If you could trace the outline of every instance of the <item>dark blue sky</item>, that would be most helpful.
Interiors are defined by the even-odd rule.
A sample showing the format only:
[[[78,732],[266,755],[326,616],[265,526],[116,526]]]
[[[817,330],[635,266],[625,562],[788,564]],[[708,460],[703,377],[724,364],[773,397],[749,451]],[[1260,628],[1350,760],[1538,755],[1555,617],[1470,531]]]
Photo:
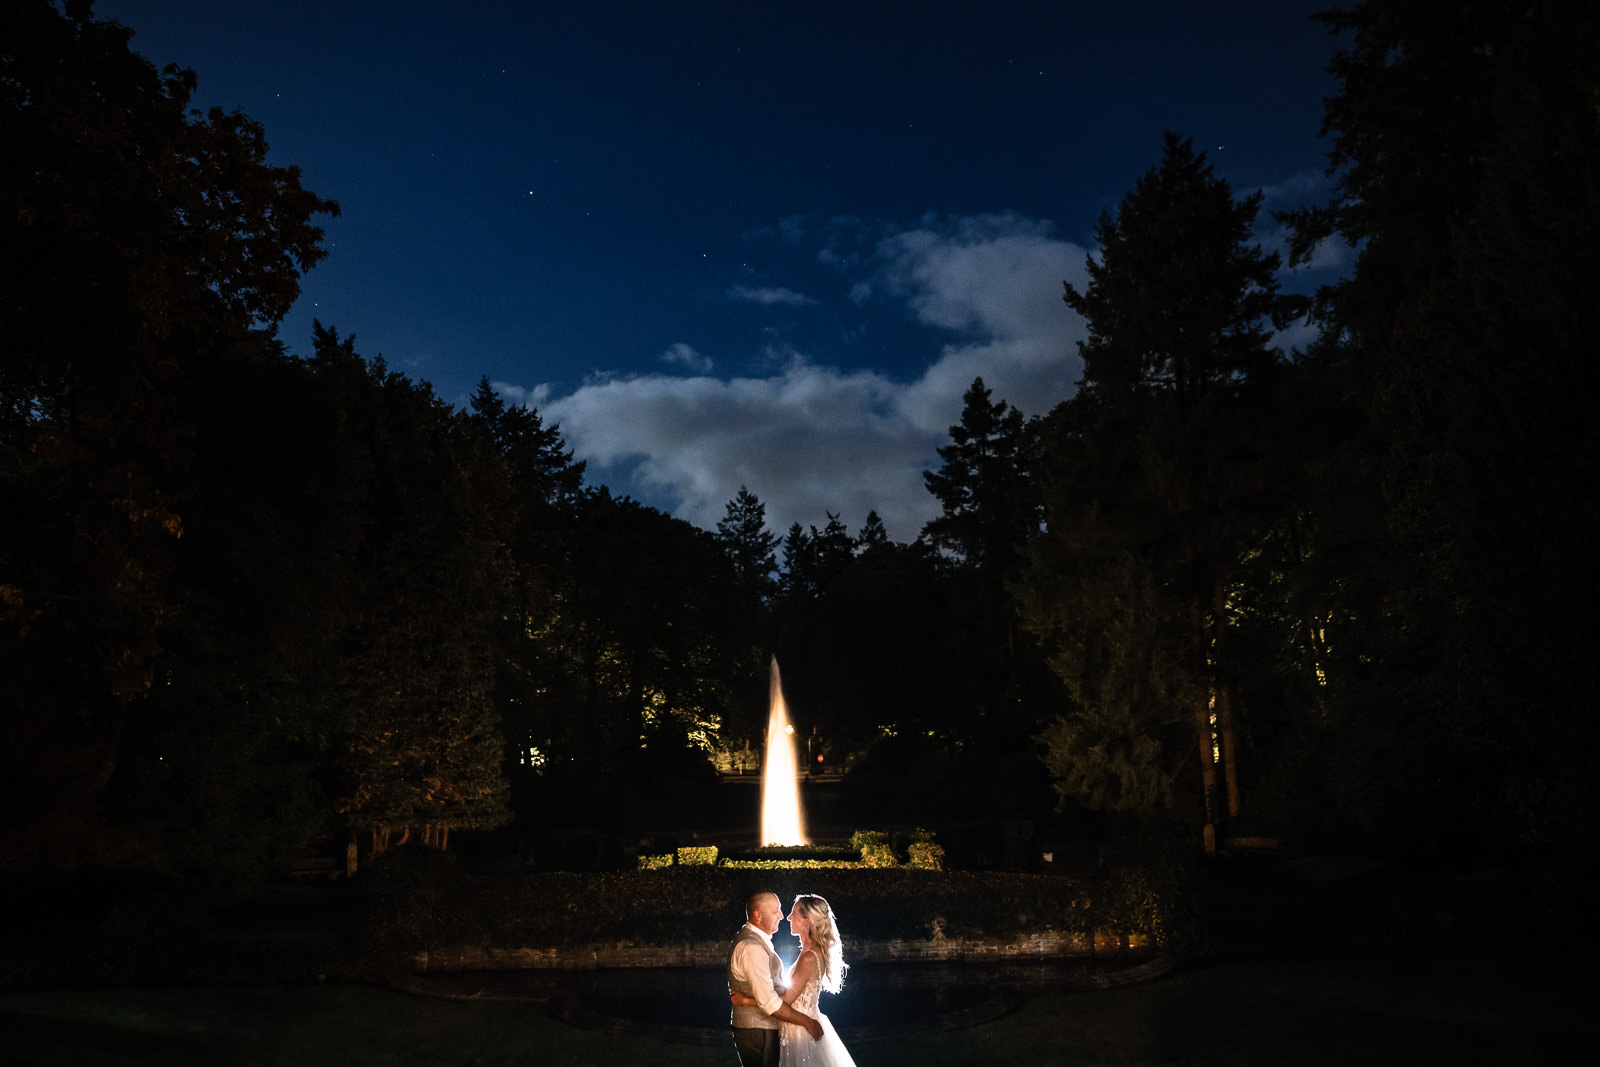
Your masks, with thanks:
[[[911,539],[935,507],[921,484],[974,376],[1030,415],[1042,413],[1073,390],[1081,325],[1060,300],[1062,280],[1080,280],[1094,225],[1158,159],[1163,130],[1189,136],[1240,194],[1265,189],[1269,209],[1323,200],[1326,143],[1317,137],[1333,39],[1307,17],[1323,0],[1057,0],[1051,3],[850,2],[606,3],[98,0],[96,12],[135,29],[134,50],[198,72],[197,106],[240,107],[265,126],[274,162],[301,166],[307,188],[341,202],[343,216],[326,224],[331,257],[311,274],[282,334],[292,350],[306,352],[314,316],[459,405],[485,374],[510,398],[534,402],[590,466],[590,480],[711,528],[742,484],[767,503],[770,526],[822,525],[833,510],[854,530],[876,508],[897,540]],[[1263,216],[1261,238],[1278,248],[1282,234]],[[1328,275],[1312,270],[1292,282],[1301,287]]]

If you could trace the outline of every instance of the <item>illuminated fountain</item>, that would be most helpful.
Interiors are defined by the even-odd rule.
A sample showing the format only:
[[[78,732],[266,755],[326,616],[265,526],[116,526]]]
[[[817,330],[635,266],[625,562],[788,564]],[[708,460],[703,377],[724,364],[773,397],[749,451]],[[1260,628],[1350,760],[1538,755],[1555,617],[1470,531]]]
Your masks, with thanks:
[[[796,846],[806,844],[799,794],[798,771],[793,732],[783,695],[778,664],[774,656],[771,665],[766,753],[762,773],[762,843],[768,845]]]

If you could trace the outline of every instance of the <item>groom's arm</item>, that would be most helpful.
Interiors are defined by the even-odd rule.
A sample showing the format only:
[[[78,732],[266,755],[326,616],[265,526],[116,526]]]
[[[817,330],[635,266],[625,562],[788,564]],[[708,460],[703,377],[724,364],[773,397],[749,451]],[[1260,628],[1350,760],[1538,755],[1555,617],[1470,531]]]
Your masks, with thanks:
[[[753,990],[753,996],[758,1006],[765,1014],[774,1015],[783,1003],[781,995],[773,986],[770,974],[767,968],[767,958],[757,949],[748,943],[742,943],[734,949],[733,969],[739,978],[748,980]]]
[[[820,1021],[798,1011],[780,998],[777,1010],[769,1013],[781,1021],[788,1022],[806,1029],[814,1039],[821,1039],[822,1029]],[[730,997],[735,1005],[743,1005],[757,1006],[757,1002],[752,998],[737,991],[730,991]]]
[[[764,956],[751,945],[741,944],[735,948],[733,966],[741,978],[747,978],[753,990],[754,998],[763,1012],[780,1020],[805,1028],[814,1039],[821,1039],[822,1029],[819,1021],[792,1008],[784,1001],[782,996],[773,986]]]
[[[778,1010],[769,1013],[781,1021],[801,1026],[808,1031],[813,1039],[820,1040],[823,1034],[822,1028],[819,1020],[805,1014],[784,1003],[780,999]]]

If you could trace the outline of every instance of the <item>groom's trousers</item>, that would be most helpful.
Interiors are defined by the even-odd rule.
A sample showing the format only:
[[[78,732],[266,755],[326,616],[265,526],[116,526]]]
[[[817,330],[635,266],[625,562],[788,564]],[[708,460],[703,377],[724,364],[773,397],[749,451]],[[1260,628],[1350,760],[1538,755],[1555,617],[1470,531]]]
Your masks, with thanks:
[[[779,1031],[775,1029],[736,1027],[732,1029],[735,1045],[742,1067],[777,1067],[779,1059],[780,1041]]]

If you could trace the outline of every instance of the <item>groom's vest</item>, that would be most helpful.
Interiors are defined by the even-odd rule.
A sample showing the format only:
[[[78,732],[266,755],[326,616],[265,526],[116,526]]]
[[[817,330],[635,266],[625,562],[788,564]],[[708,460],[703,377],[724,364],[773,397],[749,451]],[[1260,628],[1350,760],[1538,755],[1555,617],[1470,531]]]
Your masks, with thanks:
[[[773,987],[777,989],[781,987],[782,977],[782,960],[766,941],[752,927],[744,926],[730,947],[728,983],[730,988],[751,996],[755,995],[754,986],[747,980],[735,980],[732,971],[732,959],[734,950],[742,943],[753,943],[760,954],[766,957]],[[733,1006],[731,1024],[734,1028],[778,1029],[778,1020],[755,1006]]]

